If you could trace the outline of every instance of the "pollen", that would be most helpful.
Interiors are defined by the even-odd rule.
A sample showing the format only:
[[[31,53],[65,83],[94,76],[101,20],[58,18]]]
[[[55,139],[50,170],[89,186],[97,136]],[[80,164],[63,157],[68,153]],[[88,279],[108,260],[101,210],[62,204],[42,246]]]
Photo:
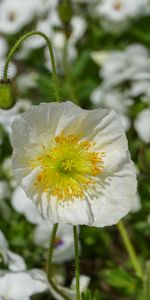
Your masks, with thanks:
[[[73,134],[67,135],[63,133],[58,136],[54,137],[52,145],[50,148],[42,147],[42,154],[38,156],[30,162],[31,167],[33,168],[37,166],[41,166],[41,171],[36,177],[34,185],[40,187],[44,191],[49,193],[54,196],[59,200],[65,201],[69,200],[73,200],[77,198],[83,199],[85,192],[92,188],[95,182],[94,177],[98,176],[103,170],[103,158],[106,154],[103,152],[99,152],[93,151],[94,143],[84,139],[79,139],[79,137]]]

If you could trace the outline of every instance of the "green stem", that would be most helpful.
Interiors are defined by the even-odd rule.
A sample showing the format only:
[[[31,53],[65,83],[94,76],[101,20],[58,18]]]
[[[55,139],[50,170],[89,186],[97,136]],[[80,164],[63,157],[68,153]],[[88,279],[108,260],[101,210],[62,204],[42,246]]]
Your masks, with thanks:
[[[52,260],[54,245],[57,231],[58,227],[58,223],[54,224],[51,235],[49,247],[48,256],[48,265],[47,270],[48,280],[51,286],[56,293],[60,295],[63,299],[67,300],[71,300],[57,285],[55,282],[55,280],[53,278],[52,264]]]
[[[136,253],[130,239],[128,234],[125,228],[123,221],[120,221],[117,225],[118,229],[123,240],[124,244],[129,256],[134,269],[137,275],[143,279],[144,275],[140,264]]]
[[[48,37],[43,33],[39,31],[31,31],[22,36],[16,43],[12,48],[9,53],[7,58],[6,61],[4,68],[4,80],[7,80],[8,78],[8,67],[10,62],[12,58],[12,57],[20,45],[25,39],[34,35],[38,35],[42,37],[46,40],[49,51],[51,62],[53,75],[54,83],[54,90],[57,103],[58,102],[60,101],[60,97],[59,92],[58,83],[56,71],[55,62],[52,45]]]
[[[79,262],[79,253],[78,242],[78,238],[77,227],[75,226],[73,226],[74,240],[75,256],[75,263],[76,279],[76,300],[80,300],[81,299],[80,296],[80,277]]]

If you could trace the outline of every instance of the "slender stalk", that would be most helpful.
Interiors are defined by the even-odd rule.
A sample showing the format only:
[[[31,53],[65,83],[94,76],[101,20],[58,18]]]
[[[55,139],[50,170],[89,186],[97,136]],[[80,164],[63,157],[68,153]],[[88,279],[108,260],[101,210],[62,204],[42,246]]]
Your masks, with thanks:
[[[72,300],[65,294],[64,293],[59,287],[58,287],[53,278],[52,264],[52,260],[54,245],[57,231],[58,227],[58,223],[57,223],[55,224],[54,224],[51,235],[49,247],[48,256],[48,263],[47,270],[48,280],[51,286],[56,293],[60,295],[63,299],[68,300]]]
[[[134,248],[132,244],[128,234],[125,228],[123,221],[120,221],[117,225],[119,231],[123,241],[126,249],[130,258],[132,265],[137,275],[143,279],[144,275],[140,264],[136,253]]]
[[[59,92],[58,83],[56,71],[55,62],[52,45],[48,37],[43,33],[39,31],[32,31],[23,35],[16,43],[12,48],[9,53],[7,58],[6,61],[4,68],[4,80],[7,80],[8,78],[8,67],[13,55],[14,55],[16,51],[22,42],[29,37],[36,35],[38,35],[42,37],[46,40],[49,51],[51,61],[52,69],[54,84],[54,89],[56,100],[57,101],[59,102],[60,101],[60,97]]]
[[[73,226],[74,240],[75,256],[75,263],[76,279],[76,300],[80,300],[81,299],[80,294],[80,277],[79,262],[79,253],[78,242],[78,238],[77,227],[75,226]]]

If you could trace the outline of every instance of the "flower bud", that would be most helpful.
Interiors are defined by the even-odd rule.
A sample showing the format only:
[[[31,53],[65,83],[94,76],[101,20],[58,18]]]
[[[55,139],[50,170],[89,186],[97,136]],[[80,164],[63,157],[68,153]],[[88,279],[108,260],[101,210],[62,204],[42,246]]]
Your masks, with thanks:
[[[64,24],[65,25],[69,25],[70,22],[73,15],[73,11],[71,1],[69,0],[59,0],[58,9],[59,15],[61,20]]]
[[[17,98],[16,94],[16,90],[11,80],[7,79],[8,80],[0,80],[0,108],[3,109],[9,109],[13,107],[16,102],[16,98]]]

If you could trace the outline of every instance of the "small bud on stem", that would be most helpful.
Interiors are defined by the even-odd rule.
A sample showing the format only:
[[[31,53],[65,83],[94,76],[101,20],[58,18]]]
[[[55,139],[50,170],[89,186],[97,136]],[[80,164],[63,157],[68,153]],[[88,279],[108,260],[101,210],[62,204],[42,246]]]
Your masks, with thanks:
[[[11,80],[7,79],[8,80],[0,80],[0,108],[3,109],[7,109],[5,110],[12,108],[16,102],[17,97],[16,92],[16,87],[15,89],[14,85]]]

